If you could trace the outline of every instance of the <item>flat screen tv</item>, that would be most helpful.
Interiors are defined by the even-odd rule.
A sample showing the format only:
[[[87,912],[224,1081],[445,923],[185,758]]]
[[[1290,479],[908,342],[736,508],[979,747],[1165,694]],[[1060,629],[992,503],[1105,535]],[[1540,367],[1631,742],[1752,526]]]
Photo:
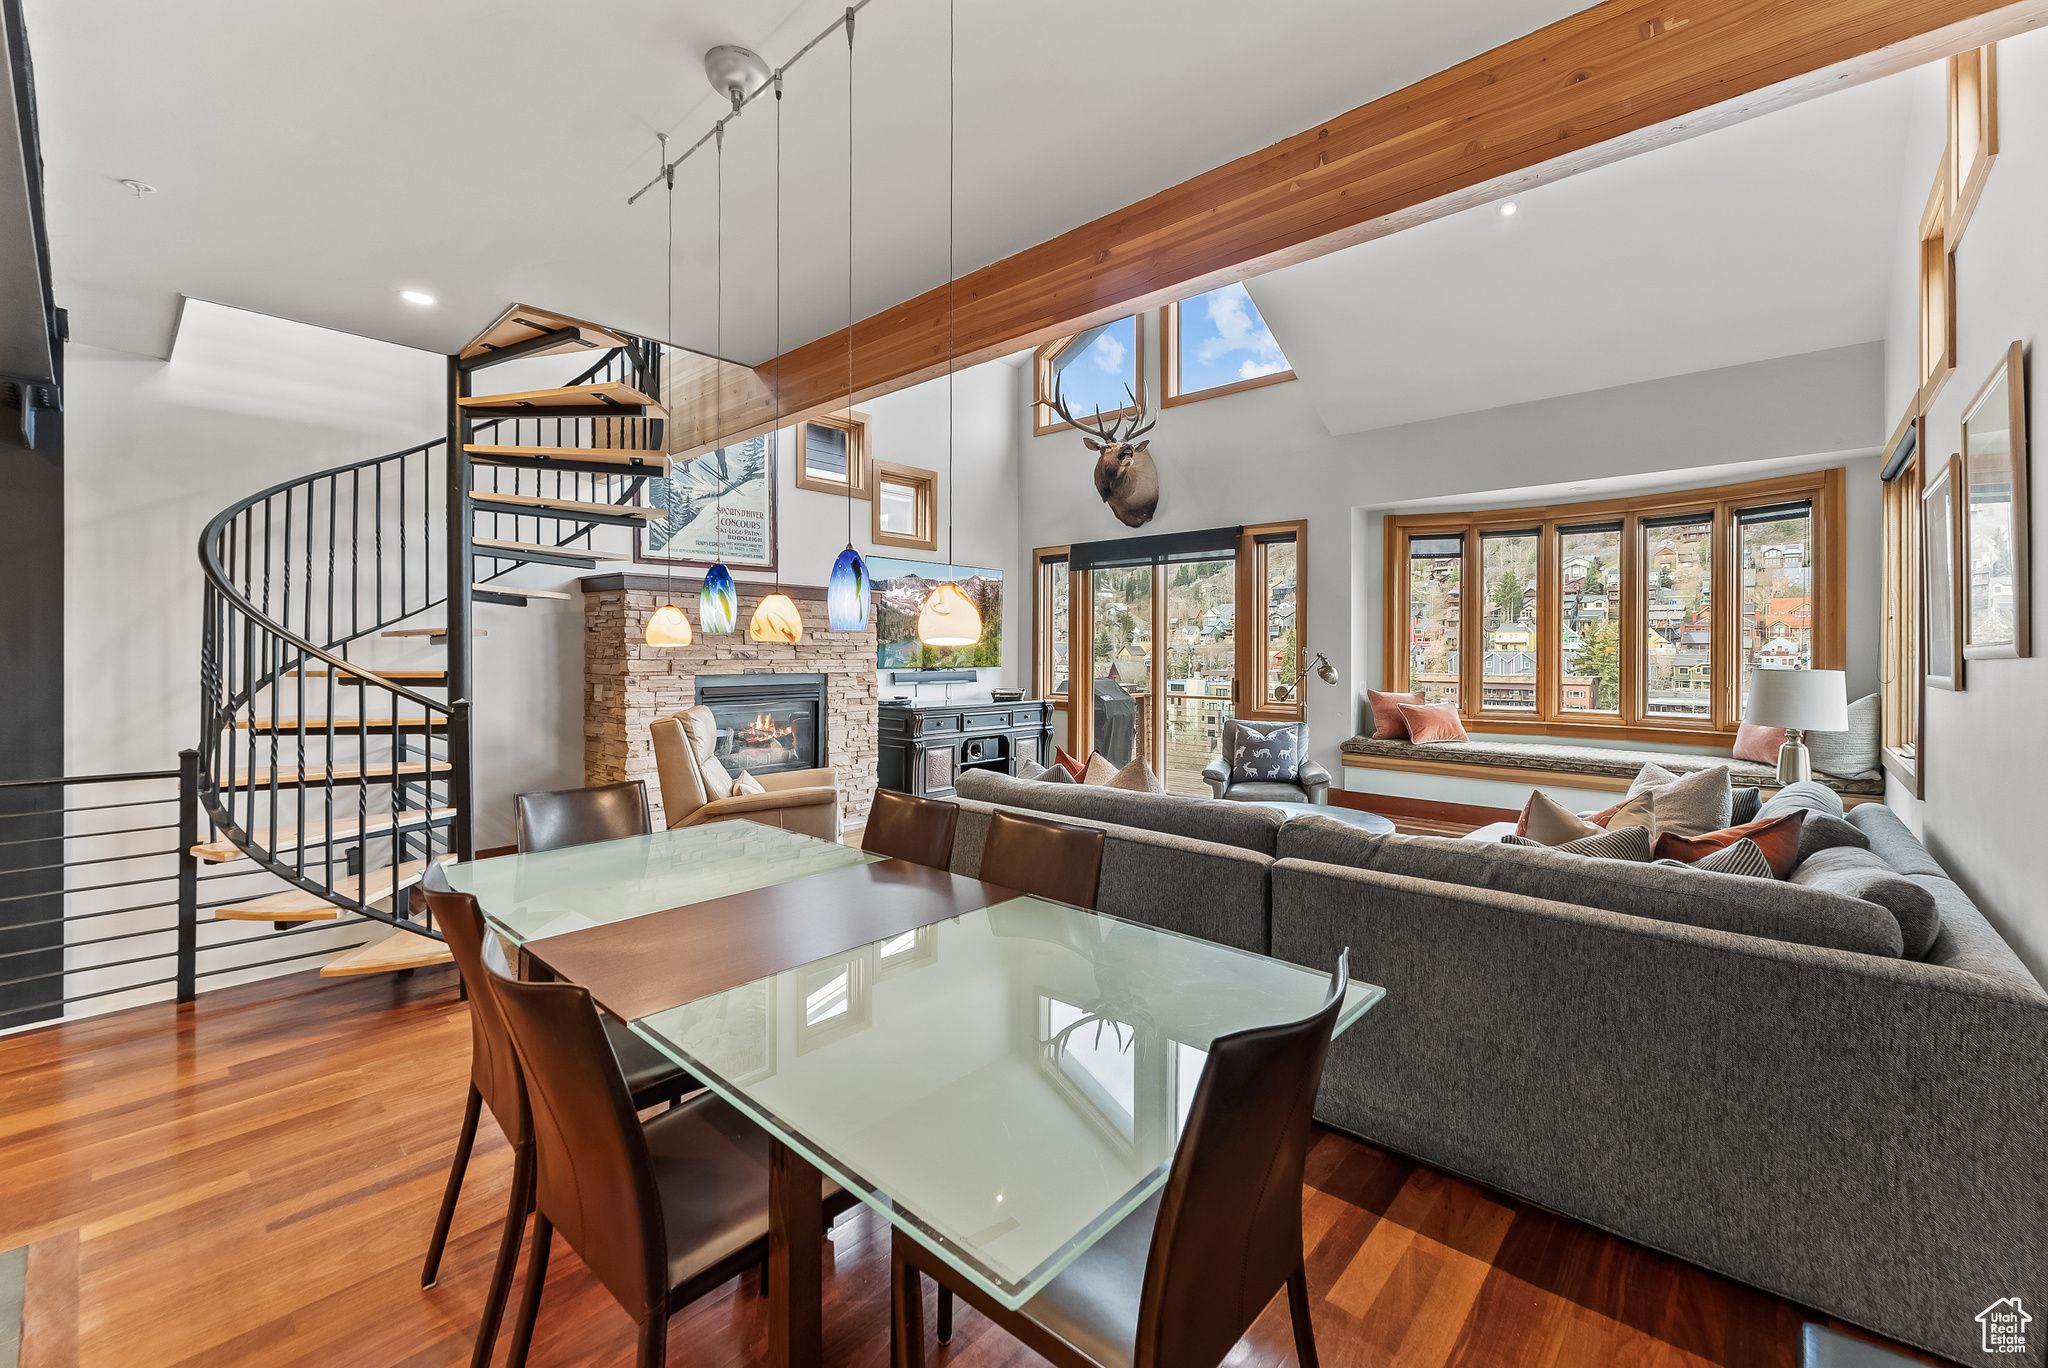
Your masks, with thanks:
[[[880,557],[868,558],[876,626],[878,666],[887,669],[932,669],[1000,666],[1001,660],[1003,585],[1001,570]],[[975,603],[983,623],[983,635],[973,647],[926,647],[917,638],[917,615],[928,593],[938,584],[951,580]]]

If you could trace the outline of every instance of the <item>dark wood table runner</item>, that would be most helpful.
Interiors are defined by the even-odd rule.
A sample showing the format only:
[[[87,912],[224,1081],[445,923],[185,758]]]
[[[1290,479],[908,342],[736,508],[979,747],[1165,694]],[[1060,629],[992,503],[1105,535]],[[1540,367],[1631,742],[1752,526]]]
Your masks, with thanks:
[[[545,974],[586,987],[605,1011],[630,1021],[851,949],[1019,896],[1010,889],[904,861],[892,859],[833,871],[703,902],[527,942],[521,949]]]

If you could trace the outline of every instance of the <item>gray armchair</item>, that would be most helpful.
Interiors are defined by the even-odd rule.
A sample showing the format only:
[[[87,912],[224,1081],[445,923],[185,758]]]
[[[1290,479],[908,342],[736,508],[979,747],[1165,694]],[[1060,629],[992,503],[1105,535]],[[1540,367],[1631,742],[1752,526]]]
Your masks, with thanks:
[[[1297,724],[1230,719],[1223,726],[1220,752],[1205,767],[1201,775],[1217,799],[1252,802],[1285,802],[1327,805],[1331,777],[1326,769],[1316,762],[1304,760],[1298,769],[1298,783],[1267,781],[1232,783],[1232,761],[1240,734],[1266,736],[1275,728]]]

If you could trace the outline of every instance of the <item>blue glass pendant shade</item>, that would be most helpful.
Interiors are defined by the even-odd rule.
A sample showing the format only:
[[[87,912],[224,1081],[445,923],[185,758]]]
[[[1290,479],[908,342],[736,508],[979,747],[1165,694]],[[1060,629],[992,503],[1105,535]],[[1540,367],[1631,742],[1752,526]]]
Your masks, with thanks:
[[[723,563],[713,565],[705,574],[701,586],[699,603],[701,628],[708,634],[730,633],[734,630],[737,616],[737,602],[736,587],[731,573]]]
[[[868,568],[859,553],[850,544],[837,558],[831,574],[828,589],[828,608],[830,628],[840,631],[858,631],[867,628],[870,602],[870,581]]]

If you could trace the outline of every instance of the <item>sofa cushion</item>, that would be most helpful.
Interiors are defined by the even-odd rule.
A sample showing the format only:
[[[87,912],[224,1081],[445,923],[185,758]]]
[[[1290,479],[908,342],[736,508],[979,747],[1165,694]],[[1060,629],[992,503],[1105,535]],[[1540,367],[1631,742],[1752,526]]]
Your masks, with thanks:
[[[1652,834],[1647,826],[1627,826],[1608,831],[1596,830],[1581,838],[1546,846],[1544,842],[1528,837],[1510,834],[1500,838],[1503,844],[1542,848],[1596,858],[1645,862],[1650,860],[1652,852]]]
[[[1901,875],[1928,875],[1947,878],[1945,870],[1891,808],[1880,804],[1864,804],[1851,811],[1847,819],[1865,836],[1870,849]]]
[[[1231,757],[1231,783],[1270,782],[1295,783],[1306,750],[1307,729],[1305,724],[1297,722],[1249,722],[1233,719],[1225,724],[1222,738],[1223,748]]]
[[[1721,877],[1689,868],[1599,860],[1547,850],[1428,837],[1378,836],[1316,816],[1290,821],[1280,832],[1279,858],[1315,861],[1507,892],[1662,921],[1757,937],[1897,958],[1904,942],[1897,920],[1883,906],[1789,883]]]
[[[1119,771],[1117,766],[1110,761],[1099,752],[1092,752],[1080,780],[1082,784],[1092,786],[1107,786]]]
[[[1731,787],[1731,803],[1730,826],[1738,826],[1756,820],[1762,803],[1760,786]]]
[[[1732,807],[1728,768],[1718,766],[1679,776],[1654,763],[1645,765],[1627,791],[1630,799],[1647,792],[1655,795],[1655,828],[1659,834],[1668,833],[1683,836],[1696,836],[1728,827]],[[1618,817],[1606,823],[1611,827]]]
[[[1672,859],[1658,859],[1655,864],[1747,878],[1773,880],[1777,878],[1770,859],[1754,840],[1745,837],[1696,861],[1689,862]]]
[[[1841,817],[1845,812],[1845,807],[1838,793],[1826,785],[1815,780],[1805,780],[1782,786],[1763,807],[1771,809],[1772,815],[1797,807]],[[1759,815],[1765,815],[1760,808]]]
[[[1470,740],[1460,720],[1456,704],[1427,705],[1402,703],[1397,705],[1408,731],[1411,742],[1419,745],[1445,743],[1462,743]]]
[[[1539,845],[1554,846],[1600,833],[1605,826],[1574,815],[1538,789],[1533,789],[1516,822],[1515,834]]]
[[[1374,720],[1374,734],[1376,739],[1409,740],[1408,726],[1399,709],[1401,703],[1421,704],[1427,701],[1424,695],[1418,692],[1405,694],[1382,692],[1368,689],[1367,693],[1369,709]]]
[[[1655,763],[1676,774],[1719,766],[1730,768],[1731,784],[1778,788],[1775,766],[1733,760],[1724,754],[1631,750],[1542,741],[1474,739],[1457,746],[1418,746],[1411,742],[1356,735],[1340,743],[1344,754],[1361,758],[1369,768],[1373,760],[1452,762],[1498,772],[1486,777],[1513,782],[1516,770],[1540,772],[1545,777],[1538,782],[1564,784],[1563,775],[1597,776],[1626,781],[1634,778],[1645,764]],[[1885,788],[1881,775],[1856,780],[1819,772],[1814,780],[1843,794],[1881,796]]]
[[[1905,958],[1920,959],[1931,949],[1940,930],[1940,919],[1935,897],[1928,888],[1896,873],[1883,859],[1865,848],[1839,847],[1818,851],[1792,873],[1791,882],[1872,902],[1890,911],[1900,925]]]
[[[1270,857],[1252,851],[1109,822],[1072,818],[1077,824],[1097,827],[1107,833],[1095,904],[1099,911],[1172,931],[1263,954],[1269,946]],[[960,810],[950,864],[952,873],[978,878],[992,805],[963,798],[951,800]]]
[[[1786,729],[1741,722],[1731,751],[1733,759],[1777,766],[1779,753],[1786,739]]]
[[[1253,803],[1138,793],[1097,786],[1063,785],[1024,781],[981,770],[964,771],[955,785],[961,798],[1168,833],[1272,855],[1285,814]],[[1301,791],[1291,786],[1274,786],[1285,789],[1286,801],[1301,801]]]
[[[1799,833],[1808,812],[1799,810],[1790,813],[1733,826],[1696,837],[1687,837],[1664,833],[1658,835],[1655,853],[1658,859],[1670,858],[1684,864],[1697,864],[1745,839],[1751,841],[1767,859],[1776,878],[1786,878],[1798,863]]]
[[[1859,827],[1846,819],[1838,796],[1824,786],[1810,781],[1803,781],[1787,786],[1761,807],[1758,818],[1767,820],[1798,812],[1806,814],[1800,830],[1798,854],[1794,869],[1820,851],[1835,848],[1868,848],[1869,838]]]
[[[1814,770],[1838,777],[1854,779],[1880,778],[1879,749],[1881,706],[1879,696],[1874,693],[1848,704],[1848,729],[1839,732],[1809,731],[1803,737]]]
[[[1153,771],[1143,757],[1139,756],[1114,774],[1107,782],[1105,787],[1128,791],[1157,794],[1165,794],[1167,790],[1162,780]]]

